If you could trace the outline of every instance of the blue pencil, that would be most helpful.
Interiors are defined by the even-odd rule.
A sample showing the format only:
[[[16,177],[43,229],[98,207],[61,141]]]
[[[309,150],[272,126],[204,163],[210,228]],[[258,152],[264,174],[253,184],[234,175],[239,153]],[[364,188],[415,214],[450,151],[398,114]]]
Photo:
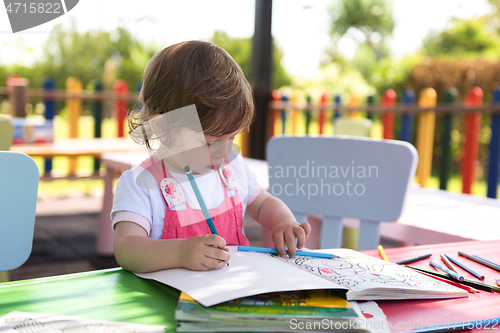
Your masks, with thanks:
[[[457,260],[446,254],[443,255],[447,257],[447,258],[458,266],[465,270],[476,277],[481,280],[485,280],[485,276],[484,276],[479,273],[478,273],[462,263]]]
[[[189,166],[184,166],[184,170],[189,180],[200,206],[210,230],[212,234],[218,235],[217,231],[209,213],[207,208],[200,191],[195,180],[191,170]],[[227,266],[229,266],[229,262],[227,262]]]
[[[218,235],[217,231],[206,206],[200,192],[191,170],[189,166],[185,166],[184,169],[192,187],[198,201],[207,223],[212,234]]]
[[[430,265],[439,269],[445,272],[452,277],[460,281],[463,281],[464,279],[462,276],[448,269],[437,263],[433,261],[430,261]]]
[[[496,263],[481,257],[477,255],[472,255],[475,257],[485,261],[497,267],[498,268],[500,268],[500,264],[498,264]]]
[[[244,246],[238,246],[238,251],[250,252],[269,253],[274,254],[278,254],[278,250],[277,249],[267,248],[258,247]],[[301,256],[306,256],[320,258],[332,259],[333,258],[340,258],[339,256],[333,255],[332,254],[313,252],[296,250],[296,255]],[[288,249],[286,252],[288,253]]]

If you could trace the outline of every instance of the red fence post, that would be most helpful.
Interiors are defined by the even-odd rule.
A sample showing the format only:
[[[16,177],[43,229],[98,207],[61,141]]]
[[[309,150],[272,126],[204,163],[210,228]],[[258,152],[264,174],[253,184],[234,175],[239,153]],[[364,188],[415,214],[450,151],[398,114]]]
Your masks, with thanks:
[[[122,100],[118,99],[115,103],[116,116],[117,124],[117,137],[124,137],[124,124],[127,112],[128,106],[128,102],[126,99]],[[129,88],[127,82],[121,79],[117,79],[114,84],[114,89],[116,94],[126,96],[129,94]]]
[[[318,118],[319,126],[319,134],[324,134],[324,128],[326,117],[326,110],[325,108],[327,104],[329,99],[329,95],[328,92],[324,92],[321,96],[319,104],[320,108],[319,113],[319,120]]]
[[[383,139],[393,139],[394,135],[394,117],[395,119],[394,113],[389,111],[385,111],[382,115],[383,131]],[[393,89],[389,89],[383,94],[382,99],[382,106],[387,107],[394,106],[396,102],[396,97],[397,97],[396,93]]]
[[[478,158],[479,138],[481,115],[479,111],[473,111],[471,112],[467,112],[465,116],[465,124],[464,129],[465,139],[463,148],[464,150],[462,162],[462,192],[468,194],[472,194],[472,186],[475,180],[476,163]],[[468,106],[478,106],[482,105],[483,99],[483,91],[478,87],[474,87],[468,91],[465,103]]]

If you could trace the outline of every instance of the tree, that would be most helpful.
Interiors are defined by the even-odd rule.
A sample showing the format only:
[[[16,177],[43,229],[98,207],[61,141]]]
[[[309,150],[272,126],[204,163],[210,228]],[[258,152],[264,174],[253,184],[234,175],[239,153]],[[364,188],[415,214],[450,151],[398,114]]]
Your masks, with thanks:
[[[361,33],[364,38],[361,40],[356,40],[357,44],[366,44],[371,51],[376,55],[377,60],[384,58],[385,54],[383,45],[386,37],[392,35],[395,25],[392,13],[392,0],[335,0],[328,9],[330,18],[330,35],[332,39],[332,47],[330,53],[330,57],[334,59],[340,55],[337,49],[338,41],[347,34],[352,28]]]
[[[40,87],[43,76],[49,76],[53,78],[60,89],[64,89],[66,79],[71,76],[77,77],[81,80],[84,87],[95,79],[103,80],[103,75],[106,62],[111,58],[116,64],[116,77],[124,79],[129,84],[131,91],[135,90],[135,86],[140,80],[146,64],[155,52],[146,48],[125,28],[119,26],[114,32],[96,31],[78,32],[73,21],[70,27],[64,27],[60,24],[54,27],[53,31],[43,45],[42,56],[25,75],[30,81],[30,87]]]
[[[461,57],[471,55],[480,55],[485,56],[489,54],[493,54],[497,56],[500,52],[500,38],[488,31],[486,27],[477,20],[459,20],[455,19],[451,27],[438,33],[432,32],[424,39],[421,51],[424,55],[433,57],[438,56],[448,56]]]
[[[251,68],[252,38],[233,38],[228,36],[228,34],[222,31],[216,31],[210,39],[210,41],[216,44],[226,50],[240,66],[245,74],[248,81]],[[273,40],[272,65],[272,74],[271,72],[272,89],[277,89],[281,87],[291,85],[291,79],[289,75],[281,64],[281,61],[283,57],[283,53]]]

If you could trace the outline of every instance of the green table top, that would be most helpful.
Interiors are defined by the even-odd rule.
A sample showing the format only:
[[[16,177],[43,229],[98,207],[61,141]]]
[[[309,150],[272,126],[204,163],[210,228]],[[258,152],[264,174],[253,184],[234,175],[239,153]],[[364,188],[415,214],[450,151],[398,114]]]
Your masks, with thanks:
[[[90,319],[129,322],[139,324],[162,325],[166,326],[166,332],[175,332],[175,321],[174,312],[180,292],[156,281],[142,279],[129,272],[119,268],[28,280],[0,283],[0,317],[12,311],[19,311],[74,316]]]

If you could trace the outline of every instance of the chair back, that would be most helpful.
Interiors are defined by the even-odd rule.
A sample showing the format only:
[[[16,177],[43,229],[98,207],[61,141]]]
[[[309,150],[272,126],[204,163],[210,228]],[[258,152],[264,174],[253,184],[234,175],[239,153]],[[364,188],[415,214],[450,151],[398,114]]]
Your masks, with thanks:
[[[269,192],[278,197],[288,205],[299,222],[306,221],[308,214],[318,214],[323,216],[320,238],[320,248],[336,248],[341,246],[342,234],[342,217],[360,219],[360,233],[358,243],[358,250],[371,249],[378,247],[380,237],[379,226],[380,221],[393,222],[401,216],[409,185],[413,182],[418,156],[415,148],[407,142],[343,136],[294,137],[290,136],[278,136],[271,139],[267,146],[267,158],[269,166]]]
[[[10,120],[10,119],[3,117],[0,116],[0,151],[9,151],[12,144],[14,131],[14,127]]]
[[[28,258],[31,253],[32,247],[36,206],[39,180],[39,170],[32,158],[25,154],[17,152],[4,151],[0,151],[0,271],[6,271],[14,269],[22,265]]]
[[[371,131],[372,125],[373,127],[373,122],[369,119],[357,117],[356,118],[350,117],[343,117],[341,118],[337,118],[334,123],[334,135],[346,135],[353,136],[370,137]]]

